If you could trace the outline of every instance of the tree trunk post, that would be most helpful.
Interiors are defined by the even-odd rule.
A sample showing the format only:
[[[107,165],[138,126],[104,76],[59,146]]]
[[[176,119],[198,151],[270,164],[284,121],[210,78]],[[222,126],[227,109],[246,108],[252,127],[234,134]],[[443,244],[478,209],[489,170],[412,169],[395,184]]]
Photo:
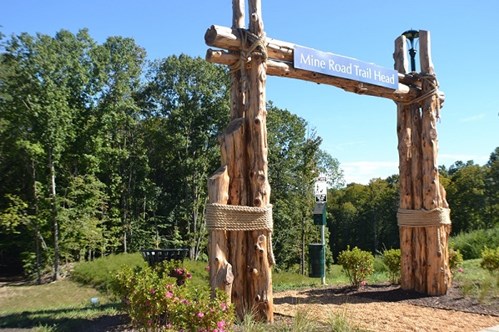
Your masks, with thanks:
[[[246,109],[247,139],[248,158],[251,206],[258,207],[267,207],[270,203],[270,188],[268,177],[266,112],[266,62],[267,58],[266,47],[262,45],[252,53],[249,72],[249,102]],[[251,309],[257,319],[269,322],[273,322],[273,300],[271,267],[273,263],[270,240],[272,232],[265,230],[255,230],[247,233],[248,259],[248,275],[249,281],[248,298]],[[260,41],[264,41],[265,37],[261,6],[261,0],[249,0],[249,6],[250,20],[249,31],[258,37]]]
[[[233,0],[233,25],[228,35],[236,36],[238,46],[226,54],[232,59],[231,66],[231,121],[220,140],[222,168],[209,179],[210,203],[265,208],[269,207],[270,187],[268,180],[265,92],[267,54],[264,39],[263,25],[260,1],[250,0],[249,5],[250,21],[249,30],[244,30],[244,0]],[[231,229],[226,231],[210,230],[209,239],[210,277],[212,289],[220,288],[226,291],[235,307],[238,318],[243,319],[245,314],[251,313],[256,320],[273,322],[273,302],[271,268],[273,261],[271,242],[271,227],[266,229],[252,228],[248,230]]]
[[[232,266],[228,261],[228,247],[227,232],[223,230],[211,230],[209,234],[208,244],[210,284],[213,297],[217,288],[223,291],[228,295],[229,302],[231,297],[232,283],[234,278],[232,270]],[[210,203],[227,204],[228,198],[229,177],[227,167],[222,165],[208,181],[208,194]]]
[[[448,263],[448,238],[450,231],[450,220],[448,216],[448,205],[445,198],[445,191],[440,184],[437,164],[438,146],[436,126],[436,121],[439,115],[441,94],[438,92],[438,88],[431,59],[429,33],[423,30],[419,31],[421,73],[415,75],[421,87],[423,97],[411,103],[397,103],[397,129],[399,144],[400,197],[399,224],[401,255],[401,288],[409,290],[413,290],[431,295],[442,295],[446,293],[451,281],[451,275]],[[406,39],[403,35],[395,41],[395,67],[400,73],[405,74],[407,70],[407,60]],[[426,215],[435,211],[444,215],[440,220],[428,222]],[[408,213],[412,215],[408,223],[405,216]]]

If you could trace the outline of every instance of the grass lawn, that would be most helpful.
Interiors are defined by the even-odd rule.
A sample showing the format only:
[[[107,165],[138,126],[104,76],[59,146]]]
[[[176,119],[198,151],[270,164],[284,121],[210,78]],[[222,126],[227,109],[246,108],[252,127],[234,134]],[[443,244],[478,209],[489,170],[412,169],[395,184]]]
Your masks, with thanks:
[[[36,331],[48,332],[61,331],[104,331],[106,326],[114,326],[123,319],[122,313],[118,310],[118,304],[105,291],[101,292],[95,289],[109,290],[110,281],[118,269],[125,265],[131,266],[144,264],[140,255],[136,254],[106,257],[102,259],[77,265],[72,276],[72,280],[66,279],[53,283],[41,285],[15,285],[0,284],[0,329],[5,328],[13,329],[20,328]],[[480,259],[465,261],[461,269],[454,272],[454,279],[460,286],[465,296],[473,297],[485,302],[489,299],[499,296],[499,281],[497,277],[480,268]],[[313,278],[290,272],[273,272],[273,288],[275,292],[291,289],[324,287],[320,278]],[[185,260],[184,265],[192,274],[191,287],[208,288],[208,272],[206,268],[206,262],[195,262]],[[341,266],[334,265],[326,270],[326,286],[339,285],[349,285],[349,280],[341,270]],[[375,268],[376,272],[367,279],[368,284],[377,284],[387,282],[389,278],[386,271],[381,268]],[[99,304],[91,304],[91,298],[98,298]],[[269,326],[262,325],[262,332]],[[257,327],[254,331],[260,331]],[[297,321],[292,324],[301,323]]]
[[[52,283],[41,285],[1,285],[0,290],[0,328],[17,328],[30,329],[34,331],[80,331],[86,326],[91,326],[100,317],[119,316],[116,303],[111,302],[109,297],[88,286],[84,286],[67,279]],[[90,303],[92,298],[98,298],[99,304]]]
[[[454,280],[459,286],[464,296],[473,298],[477,298],[481,302],[487,303],[490,299],[499,298],[499,274],[493,274],[481,268],[480,263],[481,259],[473,259],[464,261],[461,268],[454,270]]]

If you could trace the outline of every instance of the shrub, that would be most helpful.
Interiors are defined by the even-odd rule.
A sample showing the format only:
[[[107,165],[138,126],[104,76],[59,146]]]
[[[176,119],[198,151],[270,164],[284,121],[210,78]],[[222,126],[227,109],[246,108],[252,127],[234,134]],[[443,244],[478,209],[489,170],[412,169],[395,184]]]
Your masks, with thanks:
[[[463,261],[463,257],[459,249],[456,250],[451,248],[449,250],[449,265],[451,270],[454,270],[462,266],[464,259]]]
[[[401,260],[401,253],[400,249],[388,249],[390,250],[385,250],[383,253],[383,263],[387,266],[390,278],[391,283],[398,283],[400,278]]]
[[[475,259],[480,258],[481,252],[486,245],[493,248],[499,247],[499,226],[494,227],[496,228],[476,230],[468,233],[462,233],[458,235],[451,238],[452,248],[460,251],[462,255],[464,260]]]
[[[82,284],[90,285],[102,291],[107,291],[111,289],[116,273],[125,266],[135,267],[138,266],[145,266],[146,264],[139,253],[135,253],[133,254],[120,254],[101,257],[92,261],[80,262],[75,265],[74,269],[71,273],[71,279]]]
[[[114,291],[122,300],[125,310],[129,315],[134,326],[147,331],[169,330],[204,331],[214,331],[221,332],[231,329],[234,319],[234,313],[232,307],[228,305],[226,295],[218,292],[215,297],[211,300],[209,288],[201,289],[189,286],[189,273],[185,268],[181,267],[179,262],[166,262],[155,267],[144,266],[132,268],[126,267],[117,273]]]
[[[486,269],[491,273],[492,273],[497,270],[499,271],[499,246],[495,249],[490,249],[486,247],[485,247],[483,251],[481,253],[481,259],[480,266],[485,269]]]
[[[348,277],[351,283],[355,287],[359,287],[364,280],[373,273],[374,257],[370,252],[360,250],[358,247],[354,247],[351,251],[348,246],[347,250],[341,251],[338,257],[338,262],[343,268],[343,270]]]

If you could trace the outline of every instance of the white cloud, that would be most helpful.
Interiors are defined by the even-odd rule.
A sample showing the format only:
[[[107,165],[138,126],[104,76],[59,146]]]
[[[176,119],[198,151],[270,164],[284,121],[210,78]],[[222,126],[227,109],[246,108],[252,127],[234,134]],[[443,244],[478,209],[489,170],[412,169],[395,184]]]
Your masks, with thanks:
[[[472,122],[478,121],[484,118],[485,117],[485,113],[481,113],[479,114],[473,115],[465,118],[461,118],[459,121],[463,123]]]
[[[344,173],[345,180],[347,184],[353,182],[363,184],[368,184],[371,179],[376,178],[385,178],[398,173],[398,162],[390,161],[357,161],[355,162],[349,162],[341,163],[340,166],[343,169]]]
[[[441,165],[441,164],[450,165],[457,161],[461,161],[466,162],[472,159],[475,163],[480,164],[486,163],[489,159],[489,155],[484,155],[462,154],[440,154],[438,157],[438,164]]]

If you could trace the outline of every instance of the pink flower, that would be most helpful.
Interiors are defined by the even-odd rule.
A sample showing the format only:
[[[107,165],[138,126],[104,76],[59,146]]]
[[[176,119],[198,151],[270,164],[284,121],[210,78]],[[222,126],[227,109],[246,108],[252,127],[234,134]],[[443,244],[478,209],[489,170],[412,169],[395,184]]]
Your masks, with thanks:
[[[187,273],[186,276],[188,279],[191,279],[192,277],[191,273]]]
[[[198,312],[197,315],[197,317],[202,318],[204,317],[204,313],[202,312]]]
[[[168,298],[172,298],[174,294],[172,293],[174,292],[168,291],[165,293],[165,297]]]
[[[226,323],[224,320],[220,320],[222,321],[217,322],[217,326],[219,329],[223,329],[225,327]]]
[[[458,272],[463,273],[464,271],[464,269],[463,268],[459,268],[458,271]]]
[[[150,294],[155,294],[155,289],[153,288],[150,289]]]
[[[222,311],[226,311],[227,309],[227,304],[223,302],[223,303],[220,304],[220,306],[222,310]]]

